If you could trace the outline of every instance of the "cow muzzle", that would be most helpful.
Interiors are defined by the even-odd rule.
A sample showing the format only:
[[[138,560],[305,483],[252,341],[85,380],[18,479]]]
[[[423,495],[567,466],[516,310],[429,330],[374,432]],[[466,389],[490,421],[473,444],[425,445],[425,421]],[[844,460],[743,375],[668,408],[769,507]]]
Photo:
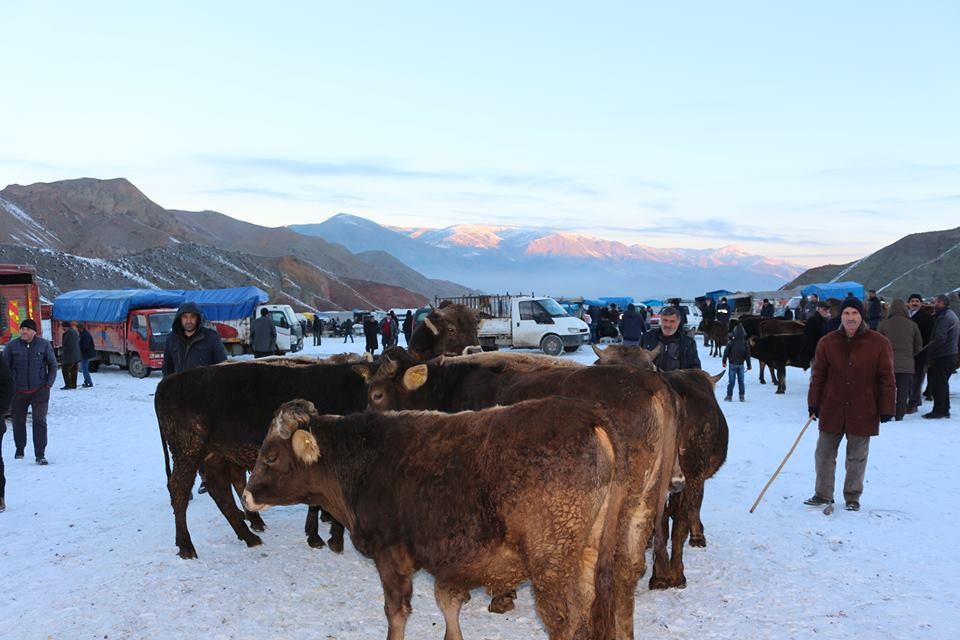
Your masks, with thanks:
[[[257,503],[252,494],[249,490],[244,490],[242,497],[243,506],[249,511],[256,512],[261,512],[271,507],[273,505]]]

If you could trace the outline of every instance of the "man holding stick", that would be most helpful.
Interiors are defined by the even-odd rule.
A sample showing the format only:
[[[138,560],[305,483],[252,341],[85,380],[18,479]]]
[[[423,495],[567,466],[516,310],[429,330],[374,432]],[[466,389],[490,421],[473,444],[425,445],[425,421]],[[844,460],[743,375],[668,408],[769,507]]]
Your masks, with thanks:
[[[870,438],[879,434],[879,423],[891,421],[895,412],[896,389],[892,348],[888,339],[870,328],[864,320],[864,305],[858,298],[849,297],[842,302],[840,309],[841,328],[824,336],[818,343],[808,395],[809,416],[819,420],[820,432],[815,455],[816,477],[815,494],[803,503],[813,506],[832,505],[834,493],[836,461],[840,441],[846,436],[846,472],[843,492],[846,510],[859,511]]]

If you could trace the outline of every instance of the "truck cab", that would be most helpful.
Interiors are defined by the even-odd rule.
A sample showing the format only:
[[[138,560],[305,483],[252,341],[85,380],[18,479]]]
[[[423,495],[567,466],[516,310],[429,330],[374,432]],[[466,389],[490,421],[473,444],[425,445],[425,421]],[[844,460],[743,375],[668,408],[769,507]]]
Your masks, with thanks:
[[[547,355],[556,356],[565,351],[574,352],[589,341],[589,329],[585,322],[572,316],[551,297],[529,297],[513,297],[509,307],[509,317],[499,317],[481,320],[478,330],[478,336],[483,347],[539,348]]]

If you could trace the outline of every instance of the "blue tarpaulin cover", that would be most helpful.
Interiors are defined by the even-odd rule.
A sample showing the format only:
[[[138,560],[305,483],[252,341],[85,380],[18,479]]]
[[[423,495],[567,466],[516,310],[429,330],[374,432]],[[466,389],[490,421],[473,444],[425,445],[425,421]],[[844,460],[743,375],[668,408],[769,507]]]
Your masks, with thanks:
[[[185,301],[183,293],[178,291],[142,289],[122,289],[118,290],[77,290],[68,292],[56,297],[53,303],[53,319],[62,321],[109,322],[121,322],[126,320],[129,310],[139,308],[152,308],[177,307]]]
[[[832,298],[843,300],[849,292],[858,298],[863,299],[865,295],[865,290],[863,285],[857,282],[849,281],[843,282],[815,283],[804,286],[801,290],[801,294],[805,296],[815,292],[821,300],[826,300]]]
[[[269,300],[268,294],[259,288],[252,286],[245,287],[205,290],[185,290],[176,292],[183,296],[184,301],[194,302],[200,308],[205,321],[218,321],[233,320],[253,316],[257,305],[265,303]]]

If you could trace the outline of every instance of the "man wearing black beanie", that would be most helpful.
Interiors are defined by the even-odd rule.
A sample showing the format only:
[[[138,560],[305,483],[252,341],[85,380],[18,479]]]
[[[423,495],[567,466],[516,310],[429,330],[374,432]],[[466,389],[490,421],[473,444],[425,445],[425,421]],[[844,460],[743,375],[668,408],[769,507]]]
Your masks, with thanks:
[[[15,459],[23,458],[27,440],[26,417],[29,408],[32,414],[32,433],[35,458],[38,465],[47,465],[45,454],[47,443],[47,424],[46,419],[51,388],[55,384],[58,366],[53,349],[49,342],[37,334],[37,323],[28,317],[20,323],[20,335],[5,346],[2,356],[14,377],[15,391],[11,406],[15,447]]]

